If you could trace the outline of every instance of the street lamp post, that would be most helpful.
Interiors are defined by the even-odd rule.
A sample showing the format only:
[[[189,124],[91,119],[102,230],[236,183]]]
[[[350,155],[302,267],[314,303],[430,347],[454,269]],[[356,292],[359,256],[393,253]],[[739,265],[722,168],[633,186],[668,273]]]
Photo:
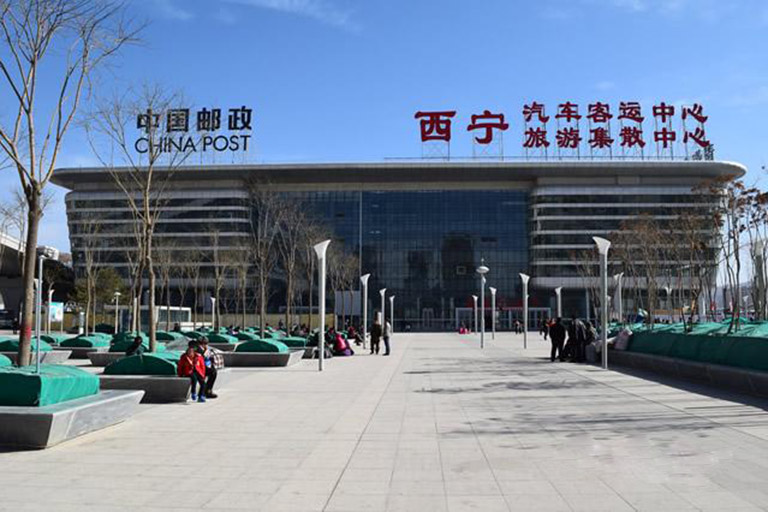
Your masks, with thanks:
[[[394,303],[395,295],[391,295],[389,298],[390,306],[390,324],[391,322],[390,337],[394,331]]]
[[[215,331],[216,309],[216,299],[213,297],[210,298],[211,302],[211,309],[212,307],[211,316],[211,332]]]
[[[611,242],[605,239],[598,237],[592,237],[595,243],[600,255],[601,306],[601,329],[602,351],[602,363],[603,369],[608,369],[607,338],[608,307],[607,298],[607,257]]]
[[[326,289],[326,252],[331,240],[326,240],[315,245],[314,248],[318,261],[318,286],[320,322],[318,337],[318,351],[319,371],[323,372],[324,366],[324,351],[325,329],[325,311]]]
[[[491,321],[492,319],[492,339],[496,340],[495,339],[496,325],[496,295],[497,289],[493,287],[488,287],[491,294],[492,316]]]
[[[36,354],[35,373],[40,374],[41,355],[40,350],[41,324],[42,295],[43,277],[43,260],[48,259],[58,260],[59,252],[56,248],[44,246],[37,247],[38,263],[37,295],[35,316],[36,338]],[[19,364],[25,364],[21,362]]]
[[[485,319],[485,289],[486,281],[485,274],[489,273],[489,268],[482,263],[475,271],[480,275],[481,285],[480,312],[481,317],[480,344],[482,350],[484,347]]]
[[[360,277],[362,288],[362,306],[363,316],[362,329],[363,349],[367,348],[366,347],[367,317],[367,293],[368,279],[370,278],[370,274],[366,274]]]
[[[118,291],[114,291],[115,311],[115,318],[114,323],[115,321],[114,331],[116,335],[118,333],[119,323],[119,299],[121,295],[122,294]]]
[[[622,293],[623,277],[624,273],[620,272],[613,276],[616,283],[617,288],[616,303],[616,308],[618,316],[619,325],[623,325],[623,302]]]
[[[382,288],[384,289],[380,289],[381,307],[381,319],[382,333],[383,331],[386,323],[385,318],[386,309],[385,300],[386,288]]]
[[[556,306],[557,318],[562,318],[562,287],[558,287],[555,289],[556,299]]]
[[[472,295],[473,301],[473,324],[472,329],[474,334],[475,333],[477,332],[478,321],[477,306],[478,296],[474,295]]]
[[[51,305],[54,292],[55,291],[51,288],[48,292],[48,309],[46,317],[47,326],[46,327],[46,333],[50,335],[51,329]]]
[[[528,323],[528,283],[531,276],[521,273],[519,275],[522,281],[523,287],[523,324],[524,344],[524,348],[527,349]]]

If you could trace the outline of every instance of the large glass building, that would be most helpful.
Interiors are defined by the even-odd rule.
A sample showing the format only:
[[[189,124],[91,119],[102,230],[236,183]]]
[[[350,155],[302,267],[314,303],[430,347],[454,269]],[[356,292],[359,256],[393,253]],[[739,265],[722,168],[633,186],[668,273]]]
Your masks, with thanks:
[[[480,292],[475,268],[483,262],[489,267],[488,284],[498,289],[497,302],[502,327],[522,314],[521,272],[531,275],[531,324],[553,313],[555,288],[563,287],[564,313],[588,314],[584,279],[572,254],[593,248],[592,236],[610,237],[625,221],[642,213],[669,220],[684,210],[704,213],[716,199],[693,193],[693,188],[718,177],[743,175],[746,169],[735,163],[704,161],[642,161],[434,162],[427,161],[362,164],[247,165],[184,167],[173,171],[156,229],[157,250],[187,252],[194,247],[199,258],[203,283],[214,278],[215,259],[209,253],[217,248],[246,251],[252,208],[246,183],[256,181],[271,192],[288,197],[325,224],[345,251],[359,257],[359,274],[370,273],[371,307],[376,307],[380,287],[397,297],[395,304],[396,329],[408,326],[415,330],[451,329],[472,317],[473,296]],[[118,190],[111,174],[100,168],[57,169],[52,181],[69,189],[66,200],[75,268],[85,265],[85,248],[99,255],[97,266],[114,266],[126,276],[132,264],[125,249],[135,245],[134,223],[123,194]],[[284,303],[278,271],[269,309],[276,310]]]

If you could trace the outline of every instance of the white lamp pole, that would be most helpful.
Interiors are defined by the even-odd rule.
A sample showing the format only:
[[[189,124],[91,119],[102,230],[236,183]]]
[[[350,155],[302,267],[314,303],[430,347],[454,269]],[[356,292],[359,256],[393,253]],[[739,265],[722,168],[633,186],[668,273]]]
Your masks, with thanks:
[[[46,333],[50,335],[51,329],[51,305],[54,292],[55,291],[51,288],[48,292],[48,309],[46,317],[47,317],[47,322]]]
[[[215,311],[216,313],[216,306],[215,308],[216,303],[216,299],[213,297],[210,298],[212,307],[211,316],[211,330],[214,331],[215,329],[215,324],[216,316]]]
[[[496,323],[496,295],[497,289],[493,287],[489,287],[491,295],[492,323],[492,339],[496,340],[495,339]]]
[[[481,331],[480,344],[482,350],[484,347],[485,317],[485,289],[486,281],[485,274],[489,273],[489,269],[486,265],[485,266],[481,258],[481,265],[475,271],[480,275],[481,281],[481,304],[480,308],[481,312]]]
[[[528,318],[528,283],[531,276],[521,273],[519,275],[522,281],[523,287],[523,320],[524,348],[527,349]]]
[[[384,288],[379,290],[381,301],[381,320],[382,332],[385,327],[385,317],[386,307],[385,300],[386,288]]]
[[[605,239],[598,237],[592,237],[598,249],[600,256],[601,306],[601,329],[602,351],[602,361],[603,369],[608,369],[607,338],[608,309],[607,276],[607,257],[611,242]]]
[[[478,330],[478,325],[477,306],[478,296],[474,295],[472,295],[474,305],[473,306],[473,323],[472,330],[475,334]]]
[[[618,316],[618,321],[620,325],[623,325],[623,314],[622,291],[622,283],[624,272],[617,273],[613,276],[616,283],[617,289],[616,304],[616,308]]]
[[[37,246],[38,264],[37,293],[35,318],[36,324],[36,354],[35,373],[40,374],[41,355],[40,350],[42,297],[43,277],[43,261],[46,259],[58,260],[59,254],[58,250],[54,248],[45,246]],[[18,363],[27,363],[21,361]]]
[[[324,351],[325,329],[325,310],[326,288],[326,252],[331,240],[326,240],[315,245],[314,248],[318,261],[318,286],[320,322],[318,340],[318,351],[319,371],[323,371],[324,365]]]
[[[391,324],[390,337],[394,331],[394,303],[395,295],[393,295],[389,297],[390,307],[390,322]]]
[[[360,277],[362,288],[362,307],[363,315],[362,330],[363,348],[366,349],[367,318],[367,300],[368,296],[367,293],[368,279],[370,278],[370,274],[366,274]]]
[[[114,323],[115,321],[114,333],[116,334],[118,333],[119,323],[118,317],[119,313],[119,299],[121,295],[121,293],[117,291],[114,292],[115,308],[115,318]]]
[[[555,290],[557,306],[556,310],[557,316],[557,318],[562,318],[562,299],[561,295],[562,291],[562,287],[557,287]]]

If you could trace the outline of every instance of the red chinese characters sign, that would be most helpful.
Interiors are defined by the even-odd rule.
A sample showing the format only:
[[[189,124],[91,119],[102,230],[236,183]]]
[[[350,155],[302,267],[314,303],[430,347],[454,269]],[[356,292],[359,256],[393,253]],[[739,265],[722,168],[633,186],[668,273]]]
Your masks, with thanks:
[[[553,141],[558,151],[577,150],[585,144],[591,151],[619,149],[624,152],[629,151],[642,152],[649,142],[655,143],[657,152],[672,151],[675,145],[681,143],[687,148],[711,150],[712,146],[706,134],[706,124],[709,118],[700,104],[678,106],[661,101],[649,109],[652,116],[648,122],[653,124],[653,134],[646,135],[643,124],[647,121],[640,103],[635,101],[620,102],[615,111],[609,103],[596,102],[583,105],[570,101],[558,103],[551,117],[547,114],[545,104],[534,101],[524,105],[522,109],[521,144],[523,148],[546,150]],[[435,141],[449,144],[452,136],[452,123],[457,114],[456,110],[418,111],[414,117],[419,120],[421,141],[425,143]],[[474,144],[489,145],[494,141],[494,135],[515,128],[513,122],[508,122],[504,113],[485,110],[480,113],[472,114],[465,130],[472,133]],[[551,136],[547,126],[552,116],[555,125]]]

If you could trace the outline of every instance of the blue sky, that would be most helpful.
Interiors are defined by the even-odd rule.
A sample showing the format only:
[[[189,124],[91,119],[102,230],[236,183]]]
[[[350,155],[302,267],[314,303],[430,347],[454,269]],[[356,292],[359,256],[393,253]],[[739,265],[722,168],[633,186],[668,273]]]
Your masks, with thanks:
[[[378,161],[388,157],[414,157],[421,154],[418,125],[412,116],[416,110],[457,109],[452,155],[471,155],[471,139],[464,130],[471,114],[487,109],[505,113],[511,125],[506,154],[520,154],[521,106],[533,99],[546,104],[552,114],[555,105],[567,99],[583,105],[600,100],[616,107],[620,101],[637,100],[649,111],[654,102],[703,103],[710,118],[706,129],[717,150],[717,159],[740,161],[750,168],[749,180],[762,180],[761,166],[767,161],[765,117],[768,111],[768,2],[763,0],[136,0],[128,2],[130,14],[149,21],[140,46],[129,48],[100,79],[101,90],[119,91],[148,82],[183,92],[191,105],[229,106],[248,105],[255,109],[252,161]],[[42,224],[41,242],[69,248],[61,189]],[[82,133],[75,129],[68,135],[59,166],[95,165]],[[6,195],[14,188],[17,178],[5,169],[0,182]]]

